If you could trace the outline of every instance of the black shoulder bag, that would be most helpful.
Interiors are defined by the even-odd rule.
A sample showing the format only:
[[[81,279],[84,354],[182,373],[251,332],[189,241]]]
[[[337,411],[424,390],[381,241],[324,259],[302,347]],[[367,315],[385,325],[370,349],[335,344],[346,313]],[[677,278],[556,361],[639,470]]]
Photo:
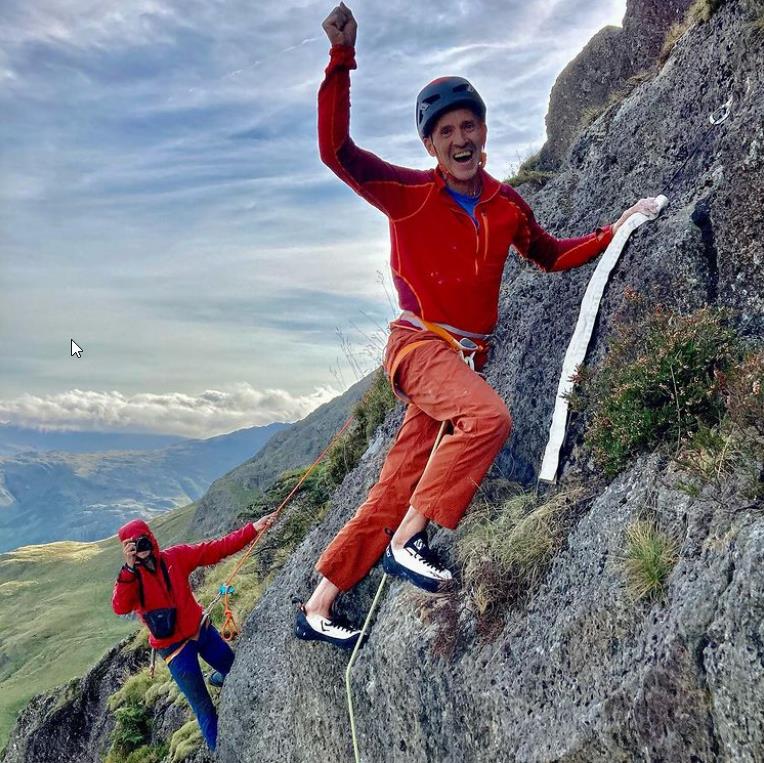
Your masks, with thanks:
[[[176,626],[177,612],[177,607],[161,608],[145,611],[144,590],[140,572],[136,566],[135,571],[137,578],[139,590],[139,598],[144,620],[152,635],[158,639],[166,639],[173,635]],[[172,598],[172,587],[168,570],[164,560],[160,555],[159,563],[167,589]]]

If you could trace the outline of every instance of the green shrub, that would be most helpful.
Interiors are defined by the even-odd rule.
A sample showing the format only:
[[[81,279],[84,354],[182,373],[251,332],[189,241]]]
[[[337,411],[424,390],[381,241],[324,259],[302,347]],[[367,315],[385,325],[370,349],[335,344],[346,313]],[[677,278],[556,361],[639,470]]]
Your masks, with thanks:
[[[157,745],[152,745],[140,747],[129,754],[124,763],[162,763],[166,757],[169,751],[169,745],[165,743]]]
[[[676,540],[659,530],[652,521],[638,520],[628,527],[626,532],[624,557],[622,561],[627,580],[627,588],[634,599],[655,599],[664,592],[666,580],[676,564],[678,557],[678,544]]]
[[[722,313],[706,308],[685,316],[659,309],[641,319],[623,324],[616,329],[616,335],[602,364],[595,370],[582,367],[576,375],[580,387],[570,400],[574,410],[591,410],[593,415],[584,441],[609,476],[619,472],[634,455],[667,443],[677,449],[683,439],[703,426],[712,427],[718,425],[726,411],[719,381],[740,355],[740,345]]]
[[[116,723],[111,736],[112,745],[107,755],[106,763],[125,763],[129,755],[145,745],[150,736],[151,726],[151,715],[149,710],[145,705],[131,702],[122,705],[114,711]]]
[[[739,489],[743,497],[756,500],[764,496],[764,352],[750,352],[720,377],[721,393],[725,407],[725,414],[717,427],[702,427],[688,438],[677,457],[677,461],[690,474],[691,480],[680,486],[692,496],[697,496],[704,484],[714,484],[717,488],[714,494],[718,500],[725,500],[721,487],[734,477],[739,483]]]

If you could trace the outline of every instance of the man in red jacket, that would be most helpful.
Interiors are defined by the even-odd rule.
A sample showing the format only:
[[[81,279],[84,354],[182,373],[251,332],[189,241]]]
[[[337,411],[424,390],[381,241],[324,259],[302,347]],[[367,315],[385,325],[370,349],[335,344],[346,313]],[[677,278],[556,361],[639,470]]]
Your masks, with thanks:
[[[580,238],[557,239],[540,228],[529,206],[511,186],[497,181],[484,170],[487,131],[485,104],[468,80],[448,76],[433,81],[418,94],[416,109],[417,130],[427,152],[438,161],[436,169],[421,171],[393,165],[357,147],[349,136],[350,70],[355,68],[356,21],[343,2],[325,20],[323,27],[332,44],[329,63],[318,96],[319,146],[322,160],[349,186],[388,217],[390,230],[392,272],[402,313],[392,324],[383,365],[397,393],[410,403],[404,421],[384,464],[380,478],[352,519],[345,525],[319,559],[316,569],[324,578],[298,613],[294,632],[301,639],[326,641],[348,649],[356,643],[359,631],[332,618],[331,608],[336,596],[361,580],[384,552],[384,570],[427,590],[435,591],[452,576],[428,545],[426,527],[431,519],[450,530],[456,527],[484,476],[511,431],[511,417],[502,399],[477,372],[484,366],[489,338],[496,325],[502,271],[511,246],[546,273],[585,265],[604,250],[623,221],[635,211],[653,212],[654,199],[642,199],[616,221]],[[450,428],[428,463],[441,423],[450,421]]]
[[[134,611],[149,630],[149,643],[166,660],[170,672],[189,702],[197,718],[203,735],[210,749],[215,750],[217,735],[217,715],[203,678],[198,657],[202,658],[216,670],[210,677],[211,684],[220,686],[232,665],[235,654],[207,619],[203,622],[203,609],[194,596],[189,583],[189,575],[198,567],[212,565],[247,546],[274,522],[274,514],[269,514],[224,537],[191,545],[176,545],[162,551],[148,525],[143,520],[134,520],[121,527],[118,533],[122,545],[125,562],[119,573],[113,589],[112,606],[115,614],[124,615]]]

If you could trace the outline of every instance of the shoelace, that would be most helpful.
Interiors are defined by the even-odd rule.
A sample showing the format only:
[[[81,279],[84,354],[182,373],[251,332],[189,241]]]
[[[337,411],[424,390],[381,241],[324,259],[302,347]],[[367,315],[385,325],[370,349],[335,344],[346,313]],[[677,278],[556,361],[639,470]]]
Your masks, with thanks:
[[[413,549],[415,554],[419,556],[425,565],[431,568],[435,571],[439,573],[445,572],[445,568],[441,563],[434,551],[429,546],[425,545],[421,550]]]
[[[326,621],[328,625],[342,631],[345,631],[349,633],[353,633],[356,629],[351,628],[350,626],[342,622],[335,620],[330,620]]]
[[[349,623],[345,620],[343,620],[338,617],[328,619],[324,618],[324,620],[329,627],[334,628],[340,631],[345,631],[348,633],[354,633],[359,629],[351,627]]]

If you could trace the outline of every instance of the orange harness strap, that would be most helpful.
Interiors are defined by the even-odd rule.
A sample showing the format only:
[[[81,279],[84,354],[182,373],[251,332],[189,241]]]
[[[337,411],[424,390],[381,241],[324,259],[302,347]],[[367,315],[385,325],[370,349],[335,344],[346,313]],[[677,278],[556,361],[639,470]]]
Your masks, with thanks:
[[[469,364],[475,352],[484,351],[488,345],[484,342],[469,339],[475,346],[474,350],[464,347],[448,330],[437,324],[425,320],[417,316],[418,321],[430,332],[445,340],[454,350],[461,354]],[[395,381],[398,368],[403,359],[415,349],[434,339],[420,339],[412,342],[404,346],[394,358],[390,366],[389,378],[395,395],[405,402],[409,402],[405,395],[396,385]]]
[[[433,340],[432,339],[416,340],[403,347],[396,355],[390,367],[389,377],[395,396],[407,403],[408,401],[402,391],[397,388],[395,381],[398,368],[403,359],[415,349]]]

